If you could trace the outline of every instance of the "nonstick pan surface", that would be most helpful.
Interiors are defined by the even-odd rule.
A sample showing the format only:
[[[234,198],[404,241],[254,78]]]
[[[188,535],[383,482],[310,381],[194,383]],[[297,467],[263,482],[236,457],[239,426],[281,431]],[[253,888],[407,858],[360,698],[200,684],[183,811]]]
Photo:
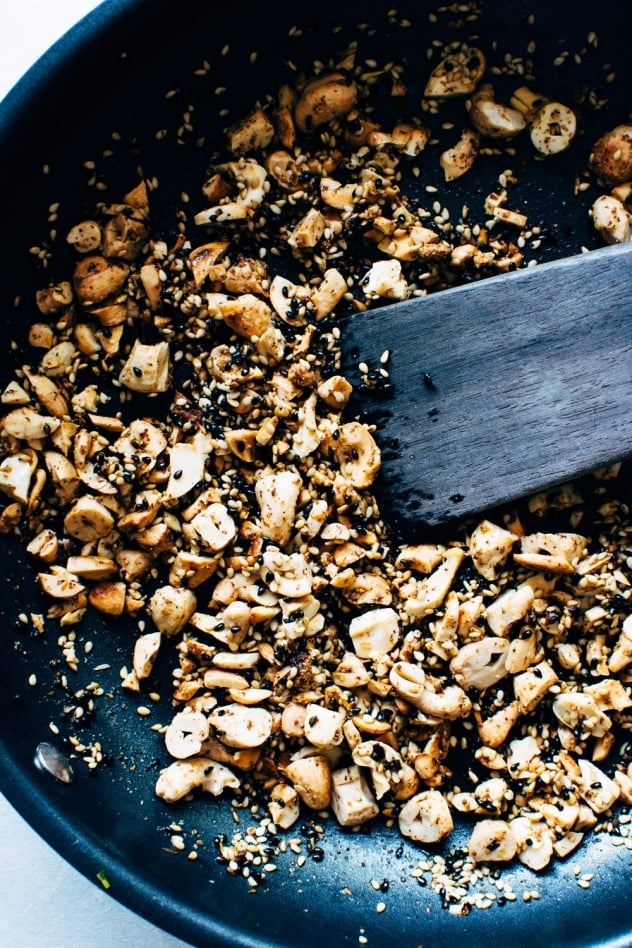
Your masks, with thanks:
[[[77,650],[92,641],[91,664],[82,663],[72,682],[73,692],[96,677],[107,695],[85,719],[85,742],[102,744],[106,762],[94,773],[75,762],[73,783],[64,784],[33,766],[37,745],[46,741],[67,751],[69,693],[63,682],[56,628],[48,625],[45,634],[31,634],[18,617],[47,610],[35,584],[35,571],[17,542],[4,537],[0,546],[2,636],[0,667],[0,788],[39,833],[91,880],[106,879],[111,895],[160,926],[195,945],[294,946],[377,944],[386,946],[485,945],[632,945],[632,921],[627,910],[632,859],[626,846],[614,848],[605,834],[587,841],[574,856],[537,878],[519,866],[506,872],[516,892],[538,889],[540,897],[455,917],[409,875],[422,854],[386,827],[373,827],[370,833],[349,833],[328,824],[322,844],[324,859],[299,865],[290,853],[278,860],[279,870],[253,895],[242,877],[231,877],[217,861],[213,838],[232,831],[232,817],[226,804],[208,798],[169,808],[153,794],[157,772],[166,762],[161,738],[135,713],[139,700],[120,690],[119,668],[128,662],[136,626],[131,622],[108,622],[93,614],[77,629]],[[423,55],[429,27],[423,6],[403,4],[397,10],[414,24],[406,34],[388,27],[387,4],[320,5],[301,11],[291,4],[201,7],[190,0],[108,0],[39,62],[1,107],[0,182],[3,209],[1,308],[5,339],[19,337],[13,300],[57,274],[43,274],[27,249],[45,238],[49,205],[60,200],[60,233],[95,203],[86,163],[112,148],[106,174],[111,199],[128,187],[138,168],[160,180],[156,217],[171,221],[181,193],[199,187],[209,155],[196,136],[220,139],[222,126],[246,113],[262,90],[273,92],[288,75],[288,60],[305,67],[343,47],[361,21],[376,25],[362,40],[378,59],[419,59],[419,96],[426,71]],[[524,49],[527,13],[536,10],[538,73],[554,94],[557,73],[546,63],[596,29],[618,79],[609,91],[608,115],[585,113],[586,144],[630,113],[626,13],[595,13],[592,4],[534,3],[485,4],[482,24],[509,48]],[[583,203],[562,195],[560,182],[569,178],[571,157],[543,167],[522,184],[521,199],[533,218],[549,222],[539,259],[565,255],[597,244]],[[469,193],[487,194],[502,169],[491,160],[485,170],[452,189],[457,208]],[[154,720],[167,719],[172,656],[163,656],[153,682],[163,698]],[[157,142],[155,129],[175,126],[189,105],[197,128],[182,145],[169,136]],[[170,845],[173,823],[179,823],[187,839],[204,838],[197,861],[190,861]],[[577,886],[577,872],[596,874],[589,889]],[[210,77],[194,74],[204,60],[212,64]],[[591,73],[589,61],[577,68],[578,82]],[[388,880],[387,892],[376,892],[369,881]],[[305,28],[290,39],[287,30],[299,20]],[[594,80],[603,85],[601,65]],[[10,373],[6,355],[2,378]],[[35,673],[38,687],[26,684]]]

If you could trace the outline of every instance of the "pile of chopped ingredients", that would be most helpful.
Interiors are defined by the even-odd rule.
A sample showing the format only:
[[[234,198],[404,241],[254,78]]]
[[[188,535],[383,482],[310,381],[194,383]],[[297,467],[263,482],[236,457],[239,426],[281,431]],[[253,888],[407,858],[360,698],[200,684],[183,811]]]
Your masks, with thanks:
[[[286,832],[307,816],[353,828],[382,817],[425,848],[449,838],[457,815],[471,824],[466,865],[519,861],[536,871],[575,850],[589,831],[610,821],[616,806],[632,804],[630,751],[632,639],[632,520],[616,488],[619,466],[595,474],[592,490],[605,497],[588,524],[575,484],[530,498],[524,507],[454,529],[452,540],[399,543],[384,524],[372,488],[381,463],[374,430],[347,410],[352,385],[340,374],[340,322],[346,314],[525,265],[525,247],[538,236],[508,197],[510,170],[485,202],[485,221],[452,223],[431,187],[432,208],[415,208],[401,188],[401,168],[428,148],[445,99],[462,98],[464,130],[438,159],[448,185],[503,140],[545,159],[570,145],[578,125],[573,109],[519,83],[507,104],[497,102],[485,49],[452,43],[430,71],[420,113],[394,127],[382,128],[366,103],[373,84],[386,82],[393,97],[403,92],[403,69],[360,62],[356,50],[282,88],[227,131],[225,153],[215,155],[190,217],[171,244],[151,230],[151,182],[141,181],[117,204],[101,204],[66,235],[77,256],[68,279],[37,291],[40,319],[29,328],[30,358],[2,390],[0,488],[9,500],[0,513],[1,532],[19,534],[38,566],[37,578],[62,629],[71,629],[92,609],[111,617],[137,615],[139,634],[121,687],[139,693],[148,688],[159,649],[173,649],[173,718],[161,729],[171,762],[158,776],[155,793],[170,804],[198,793],[265,800],[267,831]],[[631,237],[632,127],[621,124],[594,145],[590,168],[604,191],[593,207],[594,224],[609,243]],[[243,834],[218,845],[231,872],[248,862],[248,843]],[[445,893],[449,874],[439,856],[432,869]],[[494,233],[498,222],[516,231],[510,240]],[[554,529],[562,510],[568,526]]]

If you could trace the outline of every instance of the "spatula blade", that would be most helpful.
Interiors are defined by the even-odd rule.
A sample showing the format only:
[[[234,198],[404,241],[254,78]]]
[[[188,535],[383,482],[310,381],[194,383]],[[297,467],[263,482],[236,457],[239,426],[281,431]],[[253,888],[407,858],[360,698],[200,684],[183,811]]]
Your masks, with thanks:
[[[602,249],[352,316],[342,327],[344,372],[356,387],[356,405],[364,419],[377,424],[376,438],[382,450],[382,472],[379,487],[391,516],[408,528],[441,525],[570,479],[632,454],[632,243]],[[372,370],[387,368],[391,392],[363,387],[358,364],[364,362]]]

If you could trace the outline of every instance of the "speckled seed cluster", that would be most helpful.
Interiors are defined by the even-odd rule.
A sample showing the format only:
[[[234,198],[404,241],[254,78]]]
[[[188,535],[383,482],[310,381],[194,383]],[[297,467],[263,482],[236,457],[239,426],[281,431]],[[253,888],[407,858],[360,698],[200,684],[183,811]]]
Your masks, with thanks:
[[[151,718],[153,664],[161,648],[174,651],[173,712],[160,728],[169,762],[157,778],[156,793],[170,804],[197,792],[229,796],[235,816],[254,797],[257,824],[216,841],[221,861],[256,887],[284,849],[320,860],[320,825],[302,837],[279,834],[328,815],[351,829],[382,816],[424,847],[449,839],[456,817],[472,824],[467,850],[420,861],[412,874],[460,912],[517,898],[488,866],[518,860],[536,871],[574,851],[592,829],[620,830],[615,811],[632,803],[632,771],[629,754],[632,528],[618,465],[586,481],[532,497],[526,505],[455,529],[451,540],[400,544],[388,533],[372,490],[381,461],[373,430],[348,412],[351,385],[340,373],[341,322],[348,313],[523,265],[528,241],[538,241],[525,213],[509,205],[510,169],[485,201],[486,220],[452,222],[436,187],[428,185],[429,207],[413,207],[401,189],[401,168],[428,147],[445,98],[463,98],[465,129],[439,160],[447,183],[464,174],[500,138],[548,157],[567,146],[577,130],[572,109],[526,87],[521,62],[491,60],[489,50],[455,43],[435,52],[419,113],[392,128],[382,128],[367,103],[376,83],[402,94],[404,67],[363,62],[356,43],[336,62],[315,65],[312,75],[285,86],[227,131],[225,152],[216,156],[172,244],[151,230],[151,193],[158,183],[140,181],[117,204],[100,205],[66,235],[77,256],[68,279],[37,291],[40,319],[30,327],[28,358],[2,392],[0,488],[6,496],[0,529],[22,535],[60,631],[59,643],[70,670],[77,668],[74,628],[90,608],[111,616],[137,615],[139,632],[121,687],[142,697],[137,714]],[[511,102],[497,103],[492,81],[499,70],[518,79]],[[626,216],[631,184],[603,176]],[[365,385],[388,384],[388,351],[376,371],[364,366]],[[75,752],[96,767],[104,750],[76,742]],[[493,236],[497,222],[516,228],[513,240]],[[176,852],[187,848],[178,826],[169,839]],[[622,154],[599,143],[592,160]],[[83,698],[92,705],[100,693],[96,683]],[[467,896],[475,881],[490,891]]]

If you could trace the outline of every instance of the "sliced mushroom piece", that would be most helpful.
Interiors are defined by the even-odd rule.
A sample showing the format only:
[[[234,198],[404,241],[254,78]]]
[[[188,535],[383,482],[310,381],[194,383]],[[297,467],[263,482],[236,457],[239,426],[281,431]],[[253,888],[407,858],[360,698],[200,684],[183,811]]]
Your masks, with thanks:
[[[383,260],[375,262],[361,280],[361,286],[366,298],[382,298],[402,300],[408,296],[408,285],[402,273],[401,265],[397,259]]]
[[[516,534],[511,531],[501,527],[488,520],[482,520],[471,534],[469,541],[469,551],[477,571],[485,578],[489,580],[495,580],[498,567],[504,564],[518,538]]]
[[[68,535],[84,543],[103,538],[113,531],[115,521],[111,512],[95,497],[88,495],[84,495],[77,500],[68,511],[64,518],[64,529]]]
[[[348,288],[344,276],[335,268],[328,268],[325,272],[321,281],[316,287],[312,287],[310,294],[310,299],[315,317],[320,320],[331,314],[347,292]]]
[[[337,211],[353,211],[355,206],[357,185],[352,182],[344,184],[330,177],[322,177],[320,180],[320,193],[322,202],[327,206]]]
[[[576,133],[577,123],[575,114],[569,107],[558,102],[546,102],[536,113],[530,124],[530,137],[535,148],[542,154],[546,156],[554,155],[568,148]]]
[[[461,647],[450,663],[450,670],[459,684],[466,689],[473,687],[481,691],[485,690],[495,684],[507,675],[505,660],[509,643],[505,639],[498,637],[485,637],[477,641],[469,643]]]
[[[608,661],[608,665],[609,671],[613,674],[617,674],[629,665],[632,661],[632,613],[623,622],[618,638]]]
[[[110,260],[99,254],[89,254],[78,261],[74,269],[73,278],[73,283],[76,296],[85,307],[89,308],[103,302],[121,291],[126,283],[131,269],[124,261]]]
[[[184,526],[183,531],[187,537],[200,543],[204,548],[216,553],[222,551],[232,542],[236,535],[236,525],[227,507],[221,503],[212,503],[195,515],[189,523]]]
[[[510,820],[509,826],[517,845],[517,857],[519,861],[534,871],[539,871],[545,868],[550,862],[553,855],[553,847],[554,837],[546,823],[543,819],[526,815]]]
[[[287,239],[289,246],[296,250],[312,250],[319,242],[323,236],[326,224],[325,219],[321,212],[316,208],[310,208],[304,216],[293,228]]]
[[[463,44],[448,49],[439,63],[433,70],[425,86],[424,96],[430,98],[443,98],[472,95],[486,70],[486,59],[481,49]]]
[[[8,382],[0,397],[0,403],[7,405],[18,406],[28,405],[31,400],[29,395],[23,387],[14,379]]]
[[[319,810],[325,809],[330,803],[332,795],[332,779],[331,766],[328,758],[322,754],[312,756],[300,757],[290,762],[285,768],[285,774],[289,778],[301,799],[310,809]]]
[[[401,810],[398,819],[399,828],[402,835],[422,844],[427,845],[438,843],[452,832],[454,825],[448,804],[442,793],[437,790],[429,789],[417,794],[407,801]]]
[[[581,738],[581,733],[597,737],[602,737],[612,728],[612,722],[606,713],[600,710],[593,696],[582,692],[564,692],[554,699],[552,706],[553,711],[558,720]]]
[[[405,603],[406,612],[412,617],[422,617],[431,613],[443,602],[449,591],[465,556],[464,552],[461,548],[454,547],[446,550],[441,564],[430,575],[419,582],[413,595]]]
[[[291,192],[295,192],[303,188],[302,174],[303,170],[289,151],[281,150],[276,150],[267,155],[265,161],[265,167],[269,174],[284,191]]]
[[[304,324],[306,316],[306,305],[310,298],[310,291],[307,287],[293,283],[285,277],[277,274],[273,279],[270,286],[270,302],[278,316],[286,322],[296,325]]]
[[[523,713],[530,713],[558,680],[558,676],[553,669],[545,660],[515,676],[513,680],[515,697]]]
[[[157,589],[150,598],[147,607],[148,612],[158,630],[168,636],[174,635],[181,631],[195,612],[197,605],[196,597],[191,590],[181,587],[166,585]]]
[[[52,379],[47,376],[31,372],[28,367],[24,365],[23,370],[31,388],[33,394],[44,410],[57,418],[62,418],[69,414],[69,403],[62,390]]]
[[[165,733],[165,745],[168,752],[177,759],[184,759],[198,755],[210,732],[209,721],[203,713],[186,708],[174,716]]]
[[[484,83],[467,102],[466,105],[469,117],[476,130],[482,135],[494,138],[500,138],[511,139],[526,127],[527,123],[522,112],[509,106],[496,102],[493,86],[489,83]]]
[[[506,809],[508,800],[513,796],[506,779],[498,777],[493,777],[478,784],[473,792],[463,792],[455,793],[451,798],[451,804],[458,812],[473,814],[499,815]]]
[[[319,76],[309,81],[303,89],[294,109],[294,117],[296,124],[301,131],[310,131],[339,117],[346,115],[353,107],[356,101],[358,93],[357,85],[348,74],[340,72],[331,72]]]
[[[32,479],[37,467],[37,456],[32,449],[26,449],[17,453],[4,458],[0,464],[0,490],[10,498],[19,503],[24,504],[28,502]]]
[[[332,774],[331,807],[338,822],[342,826],[358,826],[378,816],[379,808],[359,768],[355,764],[337,770]]]
[[[275,132],[274,126],[262,109],[258,108],[240,122],[229,133],[228,138],[229,148],[236,154],[241,154],[266,148],[274,136]]]
[[[381,466],[381,453],[367,425],[356,421],[350,421],[337,428],[338,436],[334,443],[334,453],[342,475],[353,487],[362,488],[370,486],[375,479]]]
[[[317,391],[318,396],[328,407],[341,412],[345,407],[350,397],[353,390],[352,386],[345,377],[338,375],[333,375],[319,384]]]
[[[281,829],[289,829],[298,819],[300,815],[300,798],[295,788],[286,783],[277,783],[271,789],[269,795],[268,810],[275,825]]]
[[[101,580],[106,579],[117,572],[118,567],[115,561],[111,557],[96,555],[85,555],[69,556],[66,563],[66,568],[72,573],[82,579],[95,580]]]
[[[481,741],[484,745],[493,749],[501,746],[507,738],[512,728],[520,718],[521,708],[518,701],[513,701],[492,714],[477,725]]]
[[[485,613],[488,626],[494,635],[502,637],[507,634],[512,625],[524,618],[532,606],[535,598],[533,589],[527,584],[523,583],[519,587],[507,589],[488,606]]]
[[[225,274],[225,268],[220,262],[225,255],[230,245],[229,241],[213,241],[194,248],[189,255],[189,262],[193,275],[196,287],[199,289],[208,278],[211,282]]]
[[[57,430],[60,424],[60,420],[52,416],[41,414],[28,406],[24,406],[11,410],[2,420],[2,427],[6,434],[21,440],[34,441],[46,438]]]
[[[361,687],[369,683],[370,677],[364,662],[353,652],[345,652],[341,660],[332,674],[332,678],[335,684],[342,688],[353,689]]]
[[[293,470],[285,471],[265,471],[257,476],[255,483],[255,495],[259,505],[262,530],[265,537],[283,547],[288,543],[294,527],[295,515],[299,496],[302,486],[301,474]]]
[[[40,312],[45,315],[54,315],[63,311],[70,305],[73,299],[73,291],[72,284],[66,280],[59,283],[36,291],[36,304]]]
[[[331,709],[311,702],[306,708],[303,732],[307,741],[315,747],[321,749],[337,746],[343,741],[343,726],[345,719],[345,712]]]
[[[301,599],[310,595],[313,583],[313,574],[309,564],[302,553],[285,554],[275,548],[269,548],[262,554],[262,579],[269,590],[280,597],[292,600]]]
[[[590,211],[595,229],[608,244],[616,244],[625,242],[632,239],[632,216],[622,201],[611,195],[601,195],[595,200]]]
[[[49,528],[44,528],[39,531],[27,545],[26,549],[29,554],[36,557],[43,562],[49,564],[56,561],[59,550],[59,541],[57,536],[53,530]]]
[[[260,746],[272,735],[273,721],[272,715],[264,708],[246,706],[235,702],[215,708],[209,717],[209,721],[220,741],[233,748],[255,748]]]
[[[81,593],[85,591],[85,585],[81,583],[70,573],[62,567],[51,564],[50,573],[38,573],[37,577],[41,588],[44,593],[55,599],[73,599]]]
[[[240,781],[228,767],[204,757],[193,757],[185,760],[177,760],[162,771],[157,781],[155,791],[157,796],[169,803],[174,803],[186,796],[194,790],[198,788],[218,797],[226,788],[239,789]]]
[[[145,680],[150,676],[159,652],[162,637],[160,632],[150,632],[138,636],[134,644],[133,657],[133,669],[136,676],[139,681]]]
[[[91,606],[104,614],[114,616],[118,616],[122,615],[126,608],[127,587],[125,582],[112,580],[99,582],[90,587],[88,594],[88,600]]]
[[[577,762],[579,776],[574,780],[581,795],[594,813],[599,814],[604,813],[611,808],[619,797],[621,792],[619,785],[592,762],[581,757]],[[573,776],[571,771],[571,780]]]
[[[134,261],[138,256],[146,241],[148,233],[145,224],[141,221],[125,213],[118,213],[109,219],[103,228],[102,235],[102,252],[106,258],[122,260],[129,262]]]
[[[169,481],[161,499],[164,504],[169,505],[185,495],[198,485],[204,478],[206,455],[198,451],[194,444],[186,442],[181,442],[172,446],[169,450],[170,463],[169,468]]]
[[[349,625],[349,632],[357,657],[364,659],[379,660],[391,651],[399,641],[400,633],[399,617],[393,608],[386,607],[371,610],[353,618]]]
[[[379,801],[386,793],[392,792],[396,800],[406,800],[413,796],[419,789],[419,779],[414,769],[405,762],[399,751],[384,742],[377,740],[362,741],[353,748],[352,755],[354,763],[370,770],[374,792]]]
[[[153,394],[166,391],[169,385],[170,363],[169,342],[163,341],[155,344],[147,345],[136,339],[133,344],[131,351],[119,375],[119,382],[130,390],[145,394]]]
[[[469,853],[475,862],[510,862],[517,853],[517,842],[508,823],[502,820],[487,819],[480,821],[475,825],[468,844]]]
[[[440,165],[444,173],[444,180],[448,183],[459,178],[469,171],[475,162],[478,153],[479,143],[477,134],[472,129],[465,129],[455,145],[440,154]]]
[[[589,165],[607,187],[611,188],[632,180],[632,125],[621,124],[617,126],[600,137],[594,145],[589,156]]]
[[[400,661],[394,664],[389,673],[389,680],[396,692],[404,699],[434,720],[454,720],[467,715],[471,710],[471,702],[464,690],[458,685],[446,683],[425,673],[421,667],[408,662]]]
[[[219,307],[222,317],[226,323],[236,334],[247,338],[260,337],[271,327],[271,310],[267,303],[250,293],[240,295],[235,299],[220,303]]]

